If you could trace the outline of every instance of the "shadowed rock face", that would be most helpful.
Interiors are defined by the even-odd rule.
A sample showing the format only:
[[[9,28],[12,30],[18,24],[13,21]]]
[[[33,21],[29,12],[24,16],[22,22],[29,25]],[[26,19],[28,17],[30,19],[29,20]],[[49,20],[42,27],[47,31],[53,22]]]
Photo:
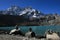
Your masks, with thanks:
[[[16,24],[24,22],[25,19],[24,18],[20,16],[16,16],[8,15],[0,15],[0,25],[16,25]]]
[[[36,36],[34,32],[32,32],[31,35],[31,37],[35,37]]]

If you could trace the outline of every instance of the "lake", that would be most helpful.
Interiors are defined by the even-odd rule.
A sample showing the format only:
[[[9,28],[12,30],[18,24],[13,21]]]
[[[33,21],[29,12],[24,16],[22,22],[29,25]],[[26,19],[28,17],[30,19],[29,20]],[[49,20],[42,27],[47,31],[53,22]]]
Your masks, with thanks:
[[[37,35],[44,35],[44,34],[48,29],[52,29],[51,30],[60,32],[60,26],[19,26],[19,27],[23,33],[25,33],[30,29],[28,28],[32,28],[32,29],[36,34]],[[0,29],[5,30],[11,30],[15,28],[13,25],[13,27],[9,26],[7,27],[0,27]]]

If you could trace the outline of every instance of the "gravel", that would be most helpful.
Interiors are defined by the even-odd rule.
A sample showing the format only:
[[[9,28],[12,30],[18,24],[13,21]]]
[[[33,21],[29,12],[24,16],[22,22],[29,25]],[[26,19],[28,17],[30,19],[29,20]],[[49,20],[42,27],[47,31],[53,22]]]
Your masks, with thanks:
[[[44,39],[43,39],[31,38],[21,36],[17,35],[11,35],[5,34],[7,35],[3,34],[1,35],[0,36],[0,40],[46,40]]]
[[[0,34],[0,40],[47,40],[44,38],[39,39],[35,38],[30,38],[22,36],[16,35],[12,35],[4,34]]]

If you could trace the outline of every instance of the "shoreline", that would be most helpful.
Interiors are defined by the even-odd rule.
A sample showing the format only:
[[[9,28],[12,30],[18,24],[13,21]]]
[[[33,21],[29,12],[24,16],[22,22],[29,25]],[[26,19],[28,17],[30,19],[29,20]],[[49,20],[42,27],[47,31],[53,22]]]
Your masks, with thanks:
[[[12,35],[14,34],[10,35],[6,33],[7,34],[4,33],[2,34],[0,34],[0,40],[47,40],[45,36],[40,36],[42,35],[38,36],[40,35],[33,37],[29,38],[25,36],[19,35]],[[60,37],[59,36],[59,38],[60,38]]]
[[[11,35],[5,34],[7,35],[3,34],[0,34],[0,40],[48,40],[46,38],[42,38],[38,39],[40,38],[36,38],[34,37],[30,38],[23,36],[15,35]],[[57,39],[56,38],[56,40],[57,40]]]
[[[24,36],[14,35],[16,36],[12,35],[9,35],[5,34],[7,35],[3,34],[4,35],[0,35],[0,40],[42,40],[34,37],[33,38],[29,38]],[[46,38],[41,38],[44,39]]]

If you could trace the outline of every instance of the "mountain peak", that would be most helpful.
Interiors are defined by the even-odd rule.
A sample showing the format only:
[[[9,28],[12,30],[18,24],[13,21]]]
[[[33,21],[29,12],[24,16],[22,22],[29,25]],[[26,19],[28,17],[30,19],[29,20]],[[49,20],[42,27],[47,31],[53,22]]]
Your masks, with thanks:
[[[37,16],[40,16],[41,12],[37,10],[32,8],[33,7],[27,6],[29,7],[22,8],[18,6],[12,6],[8,8],[7,7],[7,11],[6,9],[2,14],[13,15],[23,16],[23,15],[27,17],[30,17],[37,18]]]

